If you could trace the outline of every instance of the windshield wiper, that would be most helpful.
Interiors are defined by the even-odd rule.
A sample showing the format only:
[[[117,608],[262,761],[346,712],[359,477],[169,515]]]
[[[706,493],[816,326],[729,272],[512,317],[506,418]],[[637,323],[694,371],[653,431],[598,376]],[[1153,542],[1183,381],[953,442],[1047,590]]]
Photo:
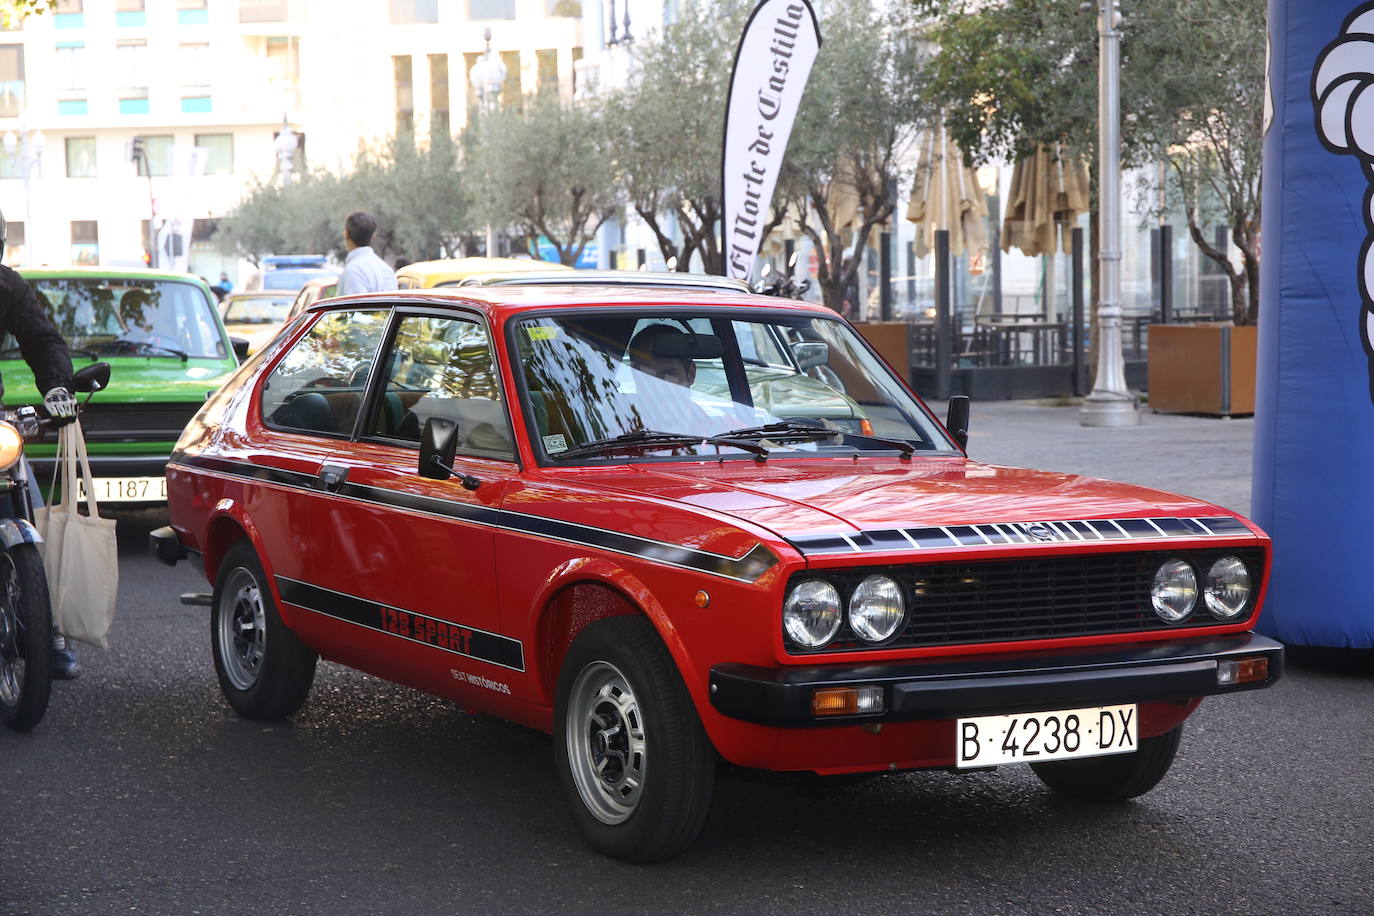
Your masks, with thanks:
[[[699,444],[705,441],[705,437],[697,435],[649,430],[635,430],[618,436],[592,440],[582,444],[551,455],[550,458],[557,460],[598,455],[616,451],[649,448],[679,447]]]
[[[93,361],[99,358],[99,354],[92,350],[84,348],[74,347],[68,347],[69,354],[77,354],[88,358]],[[0,350],[0,359],[22,356],[22,352],[20,348],[16,346]]]
[[[137,351],[159,351],[177,357],[183,362],[188,362],[189,354],[179,349],[156,344],[146,341],[135,341],[116,337],[110,344],[129,347]]]

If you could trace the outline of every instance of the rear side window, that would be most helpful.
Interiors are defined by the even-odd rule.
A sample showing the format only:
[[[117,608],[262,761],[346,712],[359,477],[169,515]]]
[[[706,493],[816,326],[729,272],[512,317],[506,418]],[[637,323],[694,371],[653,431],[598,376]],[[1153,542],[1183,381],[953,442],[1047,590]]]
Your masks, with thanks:
[[[332,312],[322,315],[272,371],[262,388],[262,412],[265,422],[273,428],[346,436],[351,434],[361,406],[369,375],[386,327],[389,311],[385,310]]]
[[[387,372],[384,389],[368,428],[371,436],[418,443],[426,420],[435,416],[454,420],[458,425],[460,452],[513,460],[514,452],[510,429],[499,385],[497,370],[487,332],[479,322],[463,318],[410,316],[401,319],[385,364]]]

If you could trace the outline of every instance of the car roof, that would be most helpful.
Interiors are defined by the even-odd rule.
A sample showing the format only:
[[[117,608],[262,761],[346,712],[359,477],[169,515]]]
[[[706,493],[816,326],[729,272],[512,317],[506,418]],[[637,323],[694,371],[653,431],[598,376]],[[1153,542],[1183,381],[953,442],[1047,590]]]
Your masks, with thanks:
[[[717,310],[757,308],[807,312],[834,317],[836,313],[825,306],[804,300],[704,289],[617,285],[511,285],[471,286],[405,290],[351,295],[318,301],[308,308],[311,312],[352,307],[372,303],[383,305],[399,303],[442,307],[446,305],[480,310],[492,318],[540,310],[556,309],[583,310],[590,308],[642,308],[687,307]]]
[[[199,276],[188,273],[147,268],[132,268],[89,266],[71,266],[58,268],[49,267],[33,268],[19,268],[18,272],[27,279],[64,279],[156,280],[188,282],[200,285],[208,285]]]
[[[709,289],[743,293],[753,291],[742,281],[720,276],[679,272],[631,270],[577,270],[570,273],[563,271],[539,271],[489,274],[470,278],[464,284],[485,286],[517,284],[533,285],[538,284],[558,285],[579,284],[610,286],[638,286]]]

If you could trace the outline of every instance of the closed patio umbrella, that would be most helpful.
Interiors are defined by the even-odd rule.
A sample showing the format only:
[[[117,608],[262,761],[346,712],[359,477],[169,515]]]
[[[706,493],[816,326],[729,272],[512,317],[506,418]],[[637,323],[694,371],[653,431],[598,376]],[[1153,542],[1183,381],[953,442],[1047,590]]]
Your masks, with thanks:
[[[1071,229],[1081,214],[1088,212],[1090,204],[1089,177],[1082,162],[1066,153],[1060,144],[1052,146],[1041,145],[1033,155],[1019,159],[1013,170],[1001,237],[1001,248],[1005,253],[1015,247],[1032,256],[1070,250]]]
[[[973,169],[966,166],[961,152],[948,136],[947,128],[942,124],[923,135],[919,141],[918,164],[905,219],[919,225],[915,240],[915,254],[923,258],[933,247],[934,231],[942,229],[949,231],[950,251],[952,255],[985,253],[988,246],[986,223],[988,212],[986,196],[978,183]]]

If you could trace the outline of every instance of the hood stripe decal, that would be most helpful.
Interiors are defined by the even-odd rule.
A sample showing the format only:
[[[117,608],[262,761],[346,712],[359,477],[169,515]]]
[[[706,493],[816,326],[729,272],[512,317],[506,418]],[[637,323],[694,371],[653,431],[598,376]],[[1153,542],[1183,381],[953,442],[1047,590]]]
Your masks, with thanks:
[[[1233,516],[1191,518],[1164,517],[1004,523],[975,525],[955,525],[869,530],[843,534],[806,535],[787,538],[795,548],[807,556],[887,551],[910,548],[921,550],[963,547],[1016,546],[1023,544],[1226,537],[1251,534],[1250,529]]]
[[[181,454],[170,463],[252,481],[261,481],[295,489],[315,491],[325,496],[385,506],[558,541],[634,556],[656,563],[690,569],[751,584],[778,563],[778,559],[764,544],[757,544],[742,556],[734,557],[581,524],[507,510],[348,482],[332,493],[319,489],[317,478],[305,472],[283,470],[248,462]],[[859,546],[848,546],[849,552],[859,551]]]

